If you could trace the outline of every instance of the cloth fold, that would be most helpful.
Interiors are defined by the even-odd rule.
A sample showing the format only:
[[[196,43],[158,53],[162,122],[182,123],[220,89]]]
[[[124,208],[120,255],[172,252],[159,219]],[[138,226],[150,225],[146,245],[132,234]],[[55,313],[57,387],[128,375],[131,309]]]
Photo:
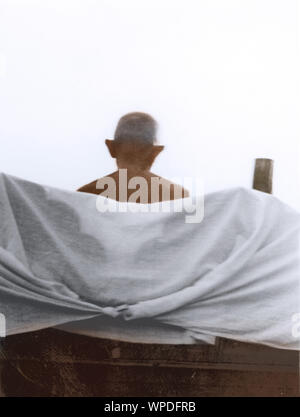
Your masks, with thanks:
[[[108,201],[100,196],[66,191],[34,183],[5,174],[0,174],[0,313],[5,315],[8,335],[57,326],[65,330],[95,336],[150,343],[195,343],[201,341],[212,344],[217,336],[241,341],[259,343],[279,348],[300,350],[300,342],[293,329],[295,315],[300,312],[300,214],[273,196],[257,191],[237,187],[205,195],[203,220],[199,222],[190,222],[191,213],[202,210],[203,199],[187,199],[150,205],[114,202],[111,206],[115,209],[99,210]]]

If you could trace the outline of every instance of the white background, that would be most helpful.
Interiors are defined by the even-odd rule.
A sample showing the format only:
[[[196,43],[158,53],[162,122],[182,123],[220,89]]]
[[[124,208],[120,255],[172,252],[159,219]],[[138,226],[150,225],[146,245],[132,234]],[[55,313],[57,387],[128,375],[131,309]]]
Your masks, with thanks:
[[[299,150],[300,70],[297,40],[297,0],[80,0],[0,0],[0,170],[38,182],[67,189],[73,189],[116,169],[104,146],[104,138],[112,138],[118,118],[128,111],[145,111],[150,113],[160,122],[159,141],[167,147],[156,163],[152,171],[165,177],[184,176],[203,176],[206,192],[238,185],[251,187],[254,157],[275,158],[274,194],[300,210],[299,193]]]

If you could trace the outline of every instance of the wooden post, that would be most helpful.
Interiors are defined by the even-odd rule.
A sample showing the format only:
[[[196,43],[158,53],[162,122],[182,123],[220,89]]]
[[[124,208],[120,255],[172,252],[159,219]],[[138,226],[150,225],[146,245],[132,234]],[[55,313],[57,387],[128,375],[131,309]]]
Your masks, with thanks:
[[[255,189],[267,193],[272,194],[273,188],[273,170],[274,162],[272,159],[260,158],[255,159],[255,168],[253,182],[253,189]]]

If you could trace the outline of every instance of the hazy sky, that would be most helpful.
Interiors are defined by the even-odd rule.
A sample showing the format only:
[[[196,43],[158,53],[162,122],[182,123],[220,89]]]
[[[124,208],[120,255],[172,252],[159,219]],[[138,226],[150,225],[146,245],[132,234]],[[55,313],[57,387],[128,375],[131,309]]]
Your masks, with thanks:
[[[124,113],[137,110],[149,112],[160,122],[159,139],[166,147],[152,171],[167,177],[203,177],[206,191],[239,185],[251,187],[254,157],[275,158],[274,193],[288,203],[300,209],[299,177],[300,157],[299,149],[300,71],[297,38],[297,0],[183,0],[98,0],[92,1],[40,0],[32,1],[0,0],[0,170],[35,181],[68,189],[75,189],[83,184],[114,170],[114,164],[104,146],[104,138],[112,138],[117,120]]]

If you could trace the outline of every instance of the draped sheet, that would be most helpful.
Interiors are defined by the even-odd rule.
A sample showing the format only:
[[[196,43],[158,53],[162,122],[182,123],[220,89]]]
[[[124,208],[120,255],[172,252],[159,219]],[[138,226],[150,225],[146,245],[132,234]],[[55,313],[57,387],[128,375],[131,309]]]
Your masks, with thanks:
[[[55,326],[65,330],[94,336],[149,343],[181,343],[214,342],[215,337],[223,337],[241,341],[258,343],[285,349],[300,350],[299,338],[295,332],[295,321],[300,312],[299,292],[300,272],[300,214],[273,196],[257,191],[237,187],[204,195],[204,219],[193,223],[186,220],[193,209],[201,209],[203,201],[199,199],[159,203],[155,205],[130,203],[113,203],[115,210],[99,211],[99,201],[103,208],[108,200],[100,196],[62,190],[34,183],[5,174],[0,174],[0,313],[6,317],[7,335],[27,332]]]

